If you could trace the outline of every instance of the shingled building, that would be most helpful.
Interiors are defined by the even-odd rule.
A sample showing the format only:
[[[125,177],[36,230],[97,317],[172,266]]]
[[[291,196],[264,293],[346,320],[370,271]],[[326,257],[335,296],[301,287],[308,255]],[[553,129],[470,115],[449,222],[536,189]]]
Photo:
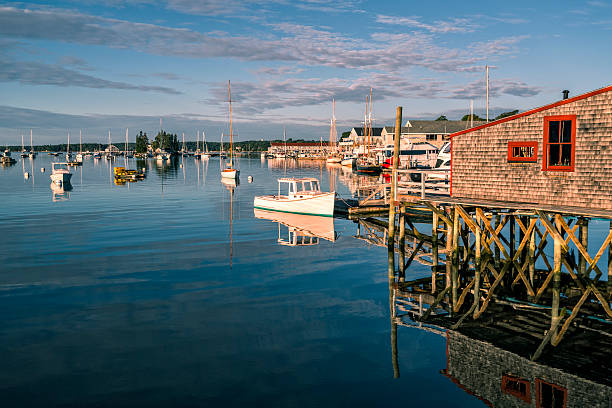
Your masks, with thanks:
[[[516,115],[452,134],[452,146],[451,195],[455,198],[528,203],[543,207],[573,207],[602,210],[612,210],[612,115],[612,86],[601,89],[524,112]]]

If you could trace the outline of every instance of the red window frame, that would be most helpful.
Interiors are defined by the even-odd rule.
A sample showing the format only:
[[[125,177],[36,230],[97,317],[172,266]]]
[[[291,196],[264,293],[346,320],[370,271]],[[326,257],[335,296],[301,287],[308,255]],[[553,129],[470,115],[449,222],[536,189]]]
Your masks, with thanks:
[[[543,150],[542,171],[560,171],[573,172],[575,168],[575,153],[576,131],[576,115],[562,115],[558,116],[549,116],[544,118],[543,133]],[[548,159],[549,141],[549,123],[552,121],[571,121],[571,164],[568,166],[548,166]],[[562,145],[567,143],[558,143]]]
[[[508,162],[537,162],[538,154],[538,142],[530,142],[522,141],[520,142],[508,142],[508,156],[507,158]],[[517,157],[513,155],[513,150],[517,147],[528,147],[533,148],[533,157]]]
[[[516,377],[508,375],[502,375],[502,381],[501,388],[503,392],[512,395],[525,402],[531,403],[531,392],[530,388],[531,384],[529,380],[523,379]],[[508,386],[512,382],[520,383],[525,385],[526,390],[524,394]]]
[[[561,391],[563,394],[563,407],[565,408],[567,405],[567,389],[558,385],[544,381],[536,377],[535,381],[536,403],[536,408],[548,408],[542,405],[542,400],[541,402],[542,394],[541,389],[542,385],[547,385],[554,389]]]

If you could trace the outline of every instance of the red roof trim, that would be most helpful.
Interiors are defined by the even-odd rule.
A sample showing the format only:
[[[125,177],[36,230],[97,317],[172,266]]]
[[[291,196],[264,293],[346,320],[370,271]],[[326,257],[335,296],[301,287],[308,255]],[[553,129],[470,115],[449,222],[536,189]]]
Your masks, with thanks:
[[[537,113],[560,106],[597,95],[605,92],[612,91],[612,86],[608,86],[603,88],[571,98],[563,100],[547,105],[527,111],[505,118],[479,126],[454,133],[449,136],[452,138],[464,134],[479,130],[488,127],[506,122]]]

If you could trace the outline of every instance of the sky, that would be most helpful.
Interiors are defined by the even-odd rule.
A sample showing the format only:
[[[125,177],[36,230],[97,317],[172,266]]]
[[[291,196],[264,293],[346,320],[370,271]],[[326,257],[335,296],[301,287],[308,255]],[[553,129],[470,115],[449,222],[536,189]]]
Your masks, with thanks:
[[[124,140],[127,127],[132,142],[140,129],[151,135],[158,131],[161,117],[163,129],[195,141],[196,131],[205,131],[208,140],[217,141],[228,126],[228,83],[231,79],[233,128],[239,140],[279,139],[285,126],[288,137],[307,139],[328,138],[334,97],[338,132],[362,125],[366,97],[372,88],[374,126],[394,125],[396,106],[403,106],[403,119],[434,119],[443,114],[454,120],[468,113],[471,101],[477,114],[485,117],[485,65],[489,65],[489,117],[514,109],[525,110],[560,100],[563,88],[573,96],[612,84],[612,0],[578,1],[489,1],[243,0],[68,0],[29,2],[0,2],[0,144],[21,144],[21,135],[33,130],[35,144],[66,142],[67,133],[77,134],[81,128],[86,142],[106,142],[109,129],[117,141]]]

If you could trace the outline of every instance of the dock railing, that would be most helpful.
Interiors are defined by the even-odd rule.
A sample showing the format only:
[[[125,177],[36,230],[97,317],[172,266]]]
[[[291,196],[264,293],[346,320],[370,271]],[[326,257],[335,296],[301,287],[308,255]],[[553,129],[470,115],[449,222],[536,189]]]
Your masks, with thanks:
[[[441,169],[397,169],[392,171],[391,183],[394,183],[394,193],[393,202],[397,202],[399,196],[404,195],[419,197],[423,200],[427,195],[446,196],[450,195],[450,171]]]

